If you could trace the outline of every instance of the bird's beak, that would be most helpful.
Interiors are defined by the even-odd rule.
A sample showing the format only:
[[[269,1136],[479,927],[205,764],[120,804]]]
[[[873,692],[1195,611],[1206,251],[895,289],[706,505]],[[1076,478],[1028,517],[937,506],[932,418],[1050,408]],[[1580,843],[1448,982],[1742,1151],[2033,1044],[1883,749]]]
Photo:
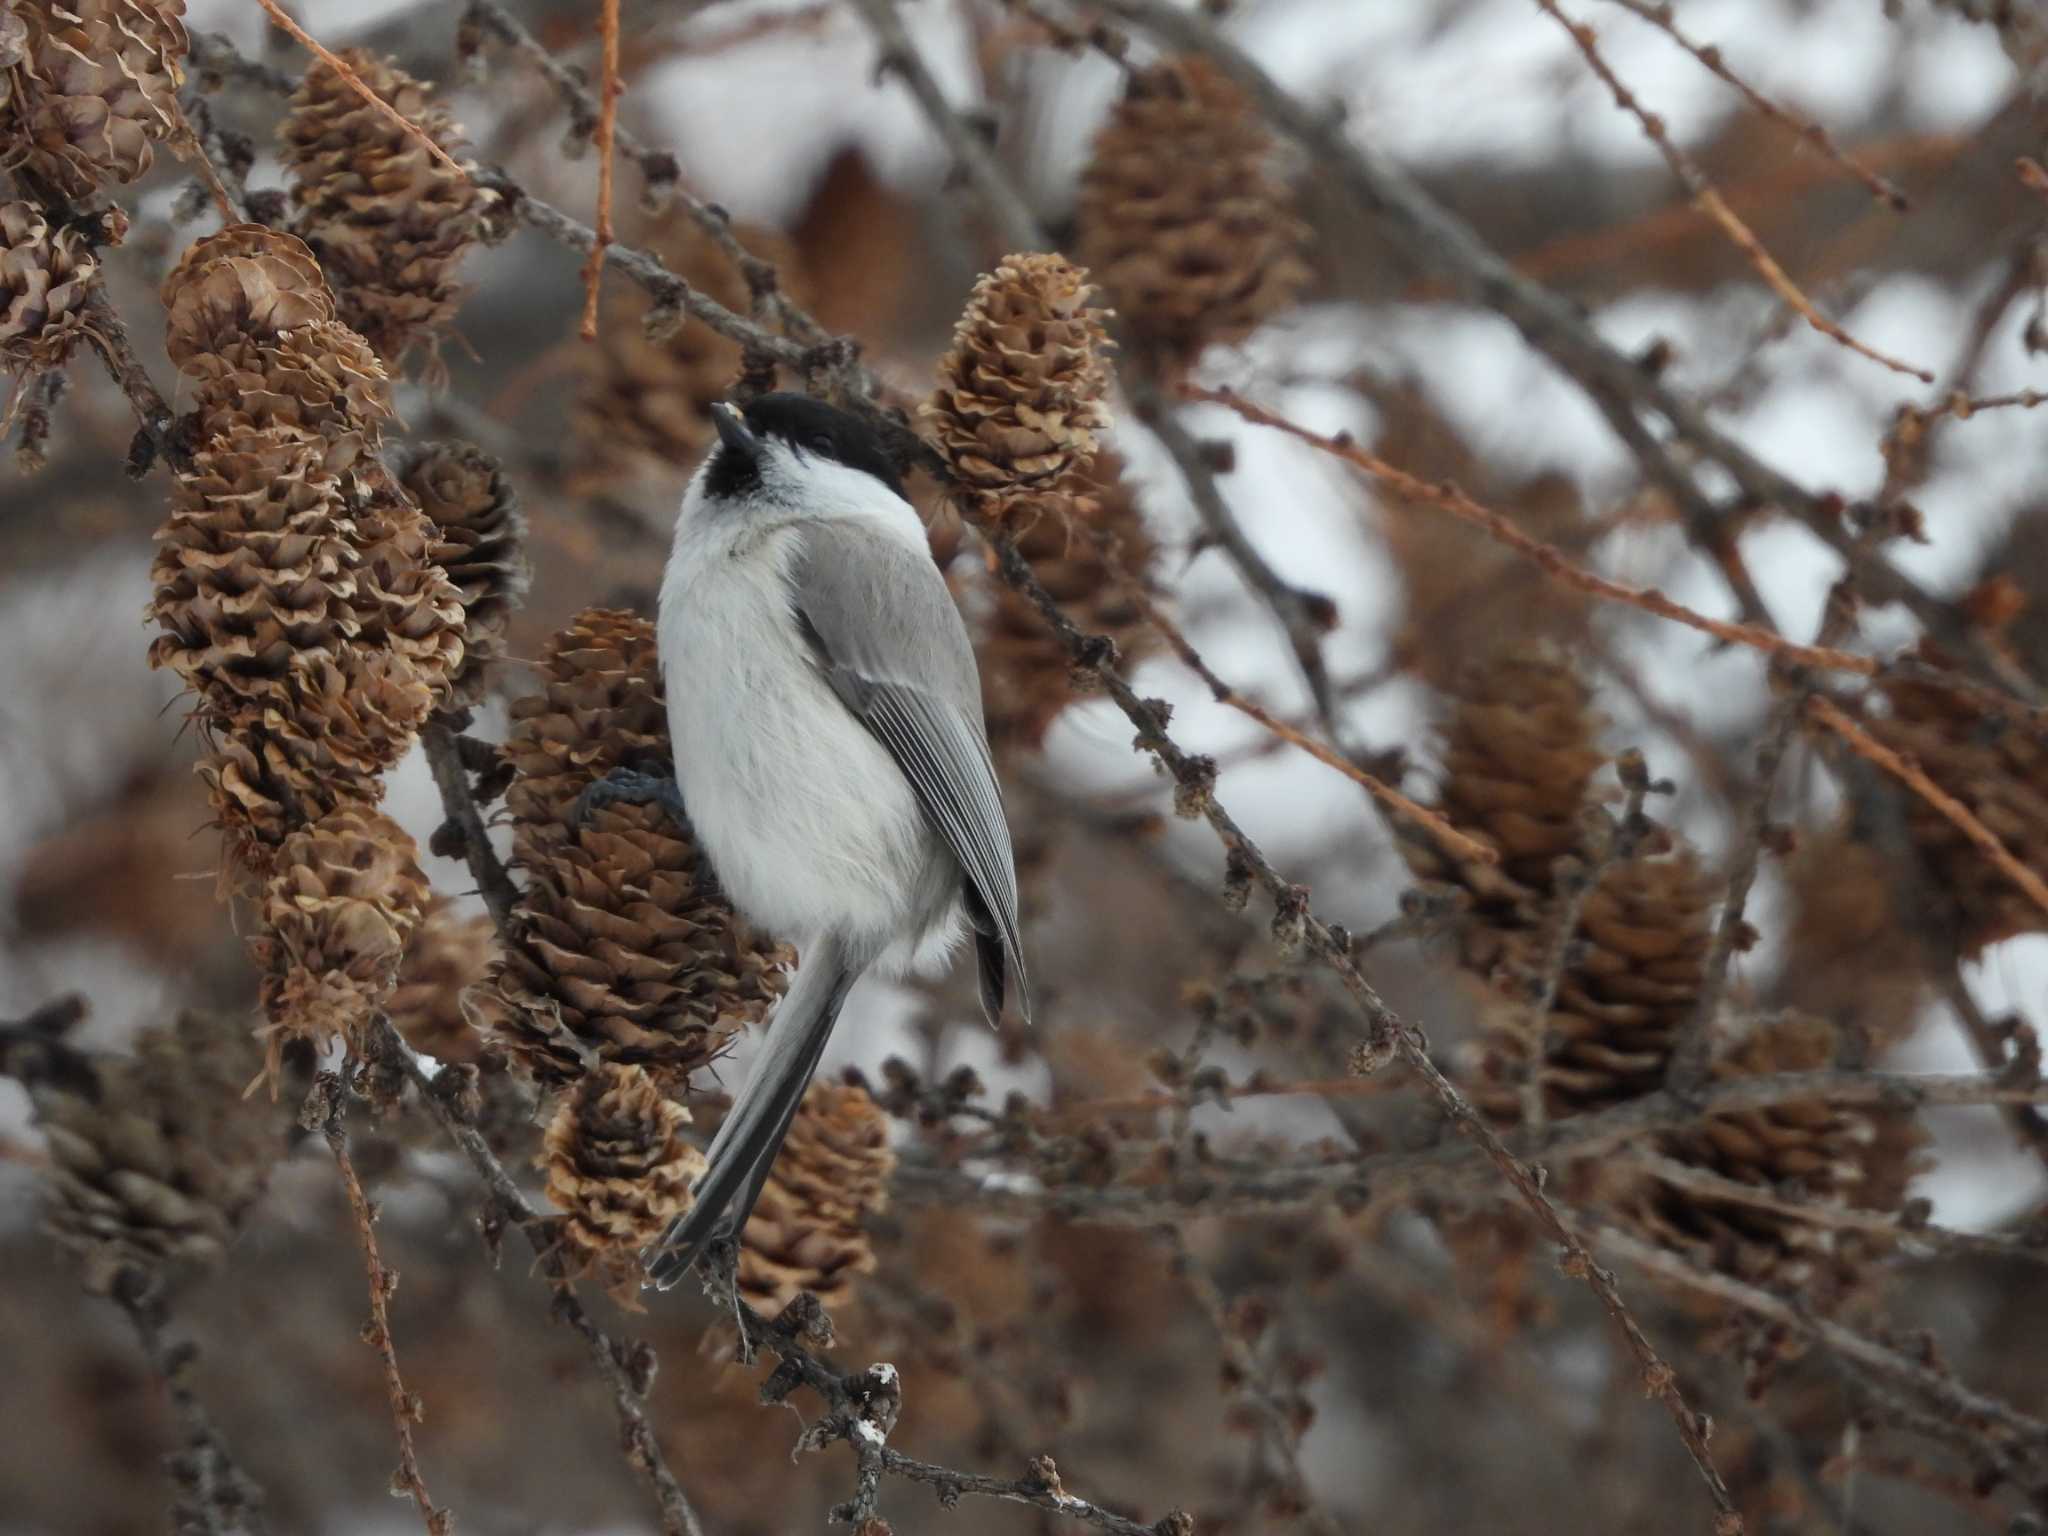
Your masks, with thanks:
[[[710,412],[723,448],[750,461],[758,456],[760,445],[738,410],[726,402],[715,402],[710,407]]]

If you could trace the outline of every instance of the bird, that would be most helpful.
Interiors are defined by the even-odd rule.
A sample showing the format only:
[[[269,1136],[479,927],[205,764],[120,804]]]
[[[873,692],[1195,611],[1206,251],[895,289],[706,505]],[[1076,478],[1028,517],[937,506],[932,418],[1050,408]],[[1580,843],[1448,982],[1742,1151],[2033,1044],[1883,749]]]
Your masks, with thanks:
[[[712,1141],[690,1205],[644,1255],[649,1284],[666,1291],[713,1245],[742,1232],[850,990],[862,975],[936,971],[971,933],[983,1012],[997,1026],[1013,985],[1021,1017],[1030,1020],[1013,849],[987,738],[974,648],[881,434],[860,416],[801,394],[778,392],[711,408],[717,439],[685,492],[660,590],[656,627],[673,751],[674,782],[652,785],[654,797],[676,800],[733,908],[750,923],[796,943],[800,963],[750,1073]],[[647,796],[647,785],[603,785],[605,798]]]

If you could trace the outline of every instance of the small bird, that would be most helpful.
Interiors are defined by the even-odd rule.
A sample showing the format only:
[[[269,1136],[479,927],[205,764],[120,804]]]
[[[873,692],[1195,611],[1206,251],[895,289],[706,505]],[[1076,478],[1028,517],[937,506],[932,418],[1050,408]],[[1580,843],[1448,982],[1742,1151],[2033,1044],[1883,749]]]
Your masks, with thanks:
[[[1012,846],[986,736],[977,666],[967,632],[879,434],[857,416],[801,395],[772,392],[739,409],[713,406],[718,442],[686,490],[661,591],[657,627],[677,785],[690,824],[736,910],[754,924],[798,943],[799,969],[747,1080],[712,1142],[692,1206],[649,1251],[650,1282],[665,1290],[685,1275],[708,1245],[742,1232],[851,986],[863,973],[937,969],[967,928],[977,949],[981,1003],[992,1025],[1000,1020],[1010,978],[1029,1022]]]

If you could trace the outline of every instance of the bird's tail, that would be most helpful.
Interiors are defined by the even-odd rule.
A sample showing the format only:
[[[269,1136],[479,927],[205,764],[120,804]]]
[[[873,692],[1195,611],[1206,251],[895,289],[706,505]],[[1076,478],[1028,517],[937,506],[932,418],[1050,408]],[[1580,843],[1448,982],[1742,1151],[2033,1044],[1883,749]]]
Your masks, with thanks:
[[[665,1291],[678,1284],[710,1241],[742,1231],[806,1090],[843,1003],[859,973],[839,940],[828,936],[807,947],[792,988],[775,1013],[763,1048],[709,1149],[707,1170],[696,1183],[692,1207],[674,1222],[649,1250],[646,1259],[650,1284]]]

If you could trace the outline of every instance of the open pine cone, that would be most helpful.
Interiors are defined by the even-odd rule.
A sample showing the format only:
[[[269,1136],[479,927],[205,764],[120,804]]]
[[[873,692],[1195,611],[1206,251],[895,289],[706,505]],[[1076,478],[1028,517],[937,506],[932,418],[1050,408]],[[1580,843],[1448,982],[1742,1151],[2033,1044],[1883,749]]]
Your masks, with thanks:
[[[261,996],[269,1020],[270,1062],[273,1072],[286,1039],[302,1038],[322,1047],[338,1037],[357,1047],[373,1015],[384,1005],[398,979],[401,958],[431,894],[410,835],[380,812],[345,807],[286,837],[262,904],[266,933],[251,946],[265,966]]]
[[[297,231],[317,255],[335,287],[342,319],[362,334],[393,370],[415,346],[433,345],[461,303],[460,264],[482,237],[486,212],[497,196],[432,153],[419,139],[369,103],[328,63],[313,61],[278,132],[292,179]],[[381,99],[424,131],[459,165],[467,161],[467,146],[446,109],[430,103],[428,87],[366,49],[350,49],[339,55]]]
[[[8,146],[7,157],[72,200],[86,200],[106,185],[131,182],[151,167],[154,143],[173,137],[183,122],[177,103],[187,45],[183,0],[17,0],[10,12],[23,26],[19,62],[0,72],[0,142]]]
[[[532,575],[524,550],[526,522],[515,495],[495,459],[467,442],[439,442],[420,446],[399,476],[438,534],[427,554],[454,587],[463,609],[463,657],[449,685],[449,704],[470,707],[483,700],[486,665],[505,655],[505,636],[511,613],[524,597]]]
[[[0,201],[0,368],[10,372],[59,367],[84,334],[84,303],[98,272],[98,261],[80,231],[69,227],[51,228],[46,215],[32,203]]]
[[[1010,256],[978,281],[939,368],[939,385],[920,411],[930,424],[933,445],[952,470],[970,510],[1006,518],[1084,466],[1097,448],[1096,432],[1107,428],[1108,373],[1102,355],[1107,343],[1100,311],[1090,306],[1088,275],[1055,253]]]
[[[546,1131],[539,1166],[545,1169],[547,1197],[565,1216],[561,1230],[573,1273],[596,1268],[622,1303],[630,1304],[641,1280],[640,1252],[691,1205],[691,1184],[706,1166],[703,1155],[679,1133],[690,1117],[686,1109],[664,1096],[656,1079],[639,1067],[608,1062],[587,1076],[573,1094],[564,1097]]]
[[[871,1272],[877,1263],[864,1228],[866,1218],[885,1209],[895,1160],[888,1138],[888,1119],[862,1088],[817,1081],[807,1091],[744,1232],[738,1267],[738,1293],[756,1313],[775,1316],[801,1291],[813,1292],[827,1307],[839,1306],[849,1297],[854,1276]]]
[[[674,1085],[718,1054],[736,1030],[761,1018],[784,987],[788,952],[749,933],[719,893],[700,850],[660,805],[613,804],[575,821],[576,803],[583,790],[619,765],[668,772],[666,721],[652,625],[631,613],[592,608],[551,639],[543,654],[544,690],[515,704],[507,755],[516,772],[506,798],[514,822],[514,863],[528,877],[493,1000],[486,999],[500,1043],[544,1086],[564,1086],[582,1076],[588,1058],[646,1066],[665,1085]]]
[[[427,556],[433,530],[373,457],[390,407],[384,369],[359,335],[330,319],[334,303],[307,248],[294,238],[256,225],[235,225],[193,245],[164,284],[169,350],[193,384],[197,447],[173,479],[171,515],[158,536],[152,615],[163,633],[150,649],[151,664],[174,668],[198,697],[195,713],[207,751],[202,764],[233,863],[261,877],[285,835],[345,805],[370,805],[382,795],[380,775],[402,756],[461,661],[461,604],[455,589]]]
[[[105,1294],[125,1268],[157,1273],[178,1265],[218,1263],[284,1147],[283,1131],[269,1100],[245,1092],[262,1067],[262,1051],[245,1023],[188,1012],[168,1026],[142,1030],[129,1055],[87,1054],[53,1036],[13,1030],[0,1032],[0,1069],[23,1080],[48,1145],[46,1222],[54,1237],[84,1257],[87,1288]]]
[[[1299,255],[1307,229],[1293,214],[1290,194],[1271,172],[1276,143],[1241,91],[1206,59],[1182,56],[1134,72],[1098,137],[1082,178],[1077,213],[1080,257],[1101,284],[1136,346],[1149,356],[1184,367],[1208,344],[1238,340],[1297,298],[1309,275]]]

